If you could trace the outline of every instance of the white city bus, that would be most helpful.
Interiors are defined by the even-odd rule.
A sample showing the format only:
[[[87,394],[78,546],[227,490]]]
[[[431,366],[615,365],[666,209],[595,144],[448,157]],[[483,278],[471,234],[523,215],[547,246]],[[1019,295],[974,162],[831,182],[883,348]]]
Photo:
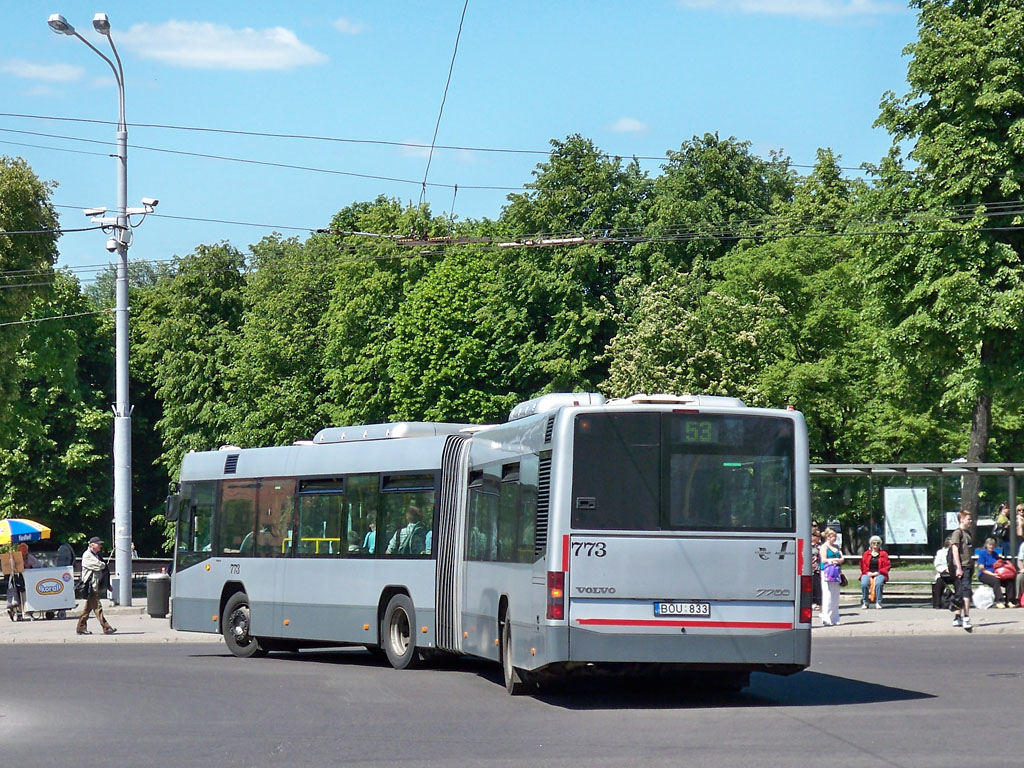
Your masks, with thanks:
[[[486,426],[428,423],[403,423],[324,429],[310,441],[290,446],[189,453],[182,462],[179,493],[168,500],[169,515],[179,518],[172,595],[172,626],[180,630],[222,633],[231,652],[242,657],[309,647],[364,645],[401,669],[434,652],[466,654],[501,662],[508,691],[526,692],[546,678],[590,667],[628,672],[648,664],[713,676],[724,687],[742,687],[753,670],[789,675],[809,665],[811,606],[809,471],[805,422],[796,410],[753,409],[730,397],[643,395],[607,402],[600,394],[548,394],[517,406],[505,424]]]

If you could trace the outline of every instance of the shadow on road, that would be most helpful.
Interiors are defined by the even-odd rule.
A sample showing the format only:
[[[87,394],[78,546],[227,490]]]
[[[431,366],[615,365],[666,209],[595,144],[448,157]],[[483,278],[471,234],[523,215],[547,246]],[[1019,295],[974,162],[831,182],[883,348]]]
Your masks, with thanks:
[[[581,676],[546,682],[533,697],[537,701],[568,710],[657,709],[842,706],[920,700],[934,698],[932,694],[811,671],[806,671],[787,677],[753,673],[749,687],[740,692],[716,688],[713,679],[695,682],[684,675],[675,675],[662,678],[643,677]],[[285,661],[345,666],[391,668],[381,654],[367,652],[361,648],[309,650],[292,653],[273,653],[267,658]],[[500,665],[476,659],[442,655],[421,662],[425,669],[473,675],[494,685],[496,694],[505,695]],[[200,653],[193,656],[231,656],[222,651],[215,653]]]
[[[741,692],[714,689],[713,683],[697,687],[688,685],[684,679],[651,680],[637,679],[586,679],[565,681],[542,690],[536,698],[554,706],[575,710],[626,709],[735,708],[775,706],[800,707],[835,706],[918,700],[934,698],[931,694],[845,678],[839,676],[806,671],[789,677],[780,677],[756,673],[752,675],[750,686]],[[500,673],[494,681],[501,685]]]

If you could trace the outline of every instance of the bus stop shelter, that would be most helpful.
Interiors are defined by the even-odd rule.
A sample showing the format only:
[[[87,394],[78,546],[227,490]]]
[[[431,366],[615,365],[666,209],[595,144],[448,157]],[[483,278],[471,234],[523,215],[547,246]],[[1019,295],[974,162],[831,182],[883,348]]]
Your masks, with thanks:
[[[880,534],[888,547],[896,546],[907,550],[905,554],[932,552],[942,544],[946,532],[952,528],[950,515],[965,507],[975,512],[975,524],[981,532],[977,539],[982,542],[1001,502],[1006,503],[1010,510],[1007,556],[1015,557],[1019,543],[1015,521],[1018,481],[1024,474],[1024,463],[981,463],[957,461],[948,463],[868,464],[811,464],[812,516],[817,520],[843,520],[854,541],[844,542],[844,548],[851,551],[865,547],[869,535]],[[896,530],[886,518],[887,513],[895,513],[897,502],[922,507],[926,531],[914,531],[908,537],[914,541],[891,541],[887,534]]]

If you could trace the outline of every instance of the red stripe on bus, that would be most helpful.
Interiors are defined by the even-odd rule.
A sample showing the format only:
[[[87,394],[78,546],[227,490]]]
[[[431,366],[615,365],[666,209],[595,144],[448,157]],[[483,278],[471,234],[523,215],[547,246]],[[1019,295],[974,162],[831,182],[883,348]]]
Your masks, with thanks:
[[[797,540],[797,575],[802,575],[804,559],[803,540],[799,538]]]
[[[707,621],[657,620],[610,619],[576,619],[579,625],[653,627],[659,626],[678,627],[738,628],[743,629],[793,629],[792,623],[778,622],[741,622]]]
[[[561,569],[564,573],[568,571],[569,563],[569,535],[563,535],[562,548],[562,565]]]

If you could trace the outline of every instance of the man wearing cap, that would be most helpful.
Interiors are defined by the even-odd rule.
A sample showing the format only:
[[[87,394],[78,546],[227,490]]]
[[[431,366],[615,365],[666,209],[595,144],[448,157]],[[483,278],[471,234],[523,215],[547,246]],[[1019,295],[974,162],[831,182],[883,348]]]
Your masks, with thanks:
[[[77,625],[77,634],[82,635],[92,634],[86,627],[90,612],[94,612],[105,634],[113,634],[117,630],[106,622],[100,602],[101,592],[107,587],[104,583],[106,579],[107,567],[99,554],[102,548],[103,541],[98,537],[94,537],[89,540],[88,546],[82,557],[81,581],[89,586],[89,590],[85,605]]]

